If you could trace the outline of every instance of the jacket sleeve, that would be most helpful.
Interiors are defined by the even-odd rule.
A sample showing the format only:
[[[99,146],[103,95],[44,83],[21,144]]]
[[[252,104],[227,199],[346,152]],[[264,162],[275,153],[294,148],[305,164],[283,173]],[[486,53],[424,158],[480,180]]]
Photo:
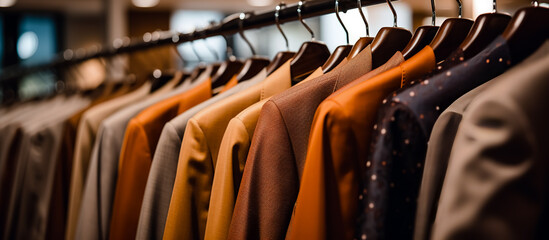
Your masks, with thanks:
[[[164,239],[203,239],[204,235],[210,197],[210,192],[213,179],[213,164],[212,157],[208,148],[204,133],[196,120],[192,117],[188,122],[182,142],[175,181],[164,231]]]
[[[291,216],[292,209],[298,192],[299,178],[288,133],[283,119],[275,103],[268,101],[263,107],[254,134],[245,167],[229,231],[228,239],[284,239]]]
[[[113,206],[109,235],[111,239],[134,239],[136,234],[139,216],[140,211],[136,210],[141,208],[146,182],[151,162],[150,161],[151,156],[147,137],[141,124],[136,119],[132,119],[129,124],[126,133],[120,157],[119,170],[118,178]]]
[[[205,239],[219,240],[227,238],[237,194],[244,165],[248,152],[251,143],[251,139],[245,126],[239,118],[233,118],[229,123],[222,140],[216,165],[209,208]]]
[[[357,210],[356,205],[358,197],[359,168],[357,164],[358,154],[355,135],[350,133],[354,132],[352,125],[341,105],[333,101],[324,101],[317,109],[312,126],[304,169],[300,188],[290,226],[288,232],[287,239],[352,239]]]
[[[182,140],[172,124],[169,121],[164,127],[155,152],[148,177],[140,213],[136,239],[162,239],[172,192],[176,176],[178,162],[181,144]]]
[[[502,98],[498,94],[499,101],[490,100],[478,102],[470,107],[469,111],[465,112],[463,121],[459,128],[450,158],[446,177],[443,186],[432,235],[432,239],[534,239],[546,196],[543,191],[547,189],[545,178],[547,174],[547,164],[538,157],[539,149],[535,148],[535,139],[523,112],[513,103]]]

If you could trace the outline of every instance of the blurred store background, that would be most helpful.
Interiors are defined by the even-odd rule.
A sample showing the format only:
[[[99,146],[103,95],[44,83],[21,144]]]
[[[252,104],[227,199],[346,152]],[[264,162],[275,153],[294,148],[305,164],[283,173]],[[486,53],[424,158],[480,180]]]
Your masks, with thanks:
[[[47,0],[0,0],[0,74],[6,69],[15,66],[29,66],[50,61],[56,54],[63,53],[70,56],[77,56],[115,44],[125,37],[140,37],[157,30],[170,30],[182,32],[189,32],[206,27],[212,22],[218,22],[230,14],[246,11],[258,11],[273,10],[279,2],[275,0]],[[166,47],[117,57],[112,59],[98,59],[87,61],[64,72],[62,77],[52,71],[25,76],[16,88],[20,99],[32,98],[53,91],[59,78],[70,78],[82,88],[93,88],[106,79],[113,79],[124,76],[129,72],[139,75],[150,73],[154,69],[183,69],[192,70],[198,63],[221,61],[227,57],[225,40],[219,36],[180,45],[176,48]],[[431,4],[429,0],[404,0],[394,2],[398,17],[398,26],[412,31],[419,26],[431,23]],[[334,13],[306,20],[320,41],[325,42],[331,51],[345,42],[345,35]],[[259,55],[272,58],[276,53],[286,48],[282,37],[274,25],[258,29],[244,32]],[[386,3],[363,8],[370,25],[370,35],[374,36],[381,27],[392,26],[393,17]],[[356,8],[340,15],[349,31],[351,44],[365,34],[365,28],[359,13]],[[288,37],[290,50],[295,51],[299,48],[302,42],[310,39],[310,34],[296,21],[283,24],[282,28]],[[474,18],[480,14],[492,11],[492,1],[484,0],[462,0],[463,18]],[[458,6],[455,0],[435,0],[438,26],[446,17],[456,17],[458,13]],[[235,56],[243,59],[251,56],[251,51],[239,35],[229,36],[229,44],[233,47]],[[513,14],[516,10],[529,4],[529,0],[498,0],[498,11]],[[6,94],[15,94],[0,90],[3,99]],[[297,0],[286,0],[286,4],[294,4]]]

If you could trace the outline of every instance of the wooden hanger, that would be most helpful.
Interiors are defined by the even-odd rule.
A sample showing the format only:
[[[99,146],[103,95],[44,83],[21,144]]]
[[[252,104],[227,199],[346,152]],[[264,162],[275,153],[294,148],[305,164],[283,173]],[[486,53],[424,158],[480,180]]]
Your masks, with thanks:
[[[489,13],[483,14],[477,17],[472,28],[467,36],[460,46],[463,52],[465,59],[468,59],[474,56],[485,48],[489,44],[498,36],[504,31],[508,24],[511,19],[511,16],[506,14],[497,13],[497,4],[495,0],[493,2],[493,13]]]
[[[290,59],[295,56],[296,53],[291,51],[281,51],[280,53],[279,51],[276,55],[267,67],[266,66],[267,75],[269,75],[281,66]]]
[[[395,10],[390,1],[390,0],[386,1],[390,8],[393,14],[394,20],[393,27],[385,27],[381,29],[376,36],[371,44],[372,46],[372,67],[376,68],[382,65],[390,59],[395,53],[395,52],[403,50],[410,40],[412,35],[411,32],[405,29],[397,27],[397,15]]]
[[[417,28],[412,38],[408,44],[402,52],[404,59],[408,59],[410,58],[420,51],[432,41],[438,31],[439,27],[435,25],[436,16],[435,5],[434,0],[431,0],[432,16],[432,26],[427,25]]]
[[[473,24],[473,20],[465,19],[461,18],[461,1],[457,0],[458,6],[458,18],[449,18],[444,21],[430,45],[432,47],[435,54],[436,62],[439,62],[444,60],[450,55],[452,51],[456,50],[466,37]]]
[[[304,1],[299,1],[297,10],[298,14],[298,19],[309,32],[311,35],[311,41],[304,42],[301,46],[299,50],[296,54],[294,58],[290,63],[290,67],[292,80],[292,83],[295,84],[301,81],[316,69],[324,64],[330,55],[330,53],[327,47],[324,43],[318,42],[314,40],[314,33],[304,21],[301,16],[301,9]]]
[[[358,9],[366,28],[366,37],[361,37],[353,46],[347,57],[349,59],[351,59],[355,57],[367,46],[372,42],[374,38],[369,36],[369,25],[366,19],[362,9],[361,0],[357,0],[357,5]]]
[[[280,10],[284,7],[286,7],[286,3],[281,3],[276,6],[275,11],[275,22],[278,29],[282,35],[285,41],[286,47],[286,51],[282,51],[277,53],[276,55],[267,67],[266,66],[267,75],[269,75],[281,66],[290,59],[295,56],[295,52],[289,51],[289,42],[279,23],[279,14]]]
[[[232,53],[232,49],[229,45],[227,38],[223,35],[224,38],[227,44],[227,55],[229,56],[227,60],[221,64],[215,74],[212,78],[211,83],[212,81],[212,89],[214,89],[224,85],[236,74],[239,73],[240,69],[242,68],[243,64],[242,62],[237,60],[235,56]]]
[[[243,66],[237,76],[237,81],[240,82],[247,80],[255,76],[256,75],[267,66],[270,62],[268,59],[261,57],[251,57],[244,62]]]
[[[513,17],[502,35],[507,41],[510,51],[513,63],[514,64],[520,62],[535,51],[543,42],[549,38],[549,25],[545,23],[549,17],[549,8],[539,7],[538,1],[533,1],[534,7],[529,7],[518,10]]]
[[[249,14],[254,14],[252,13],[241,13],[239,17],[240,21],[239,22],[239,29],[240,29],[239,33],[242,38],[246,43],[250,49],[252,53],[252,57],[246,60],[242,67],[237,76],[237,81],[240,82],[250,79],[256,75],[267,66],[271,62],[267,58],[261,57],[257,55],[255,50],[249,41],[246,37],[243,32],[243,23]]]
[[[348,56],[353,46],[349,44],[349,36],[348,32],[341,19],[339,15],[339,1],[335,0],[335,14],[344,31],[345,31],[347,43],[346,45],[342,45],[338,46],[330,56],[328,59],[322,66],[323,73],[326,73],[330,71],[336,67],[342,60]]]

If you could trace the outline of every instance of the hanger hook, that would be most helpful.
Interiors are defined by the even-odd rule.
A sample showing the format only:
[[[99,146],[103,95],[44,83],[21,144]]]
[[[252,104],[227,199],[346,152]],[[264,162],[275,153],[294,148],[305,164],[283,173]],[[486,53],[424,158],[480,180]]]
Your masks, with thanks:
[[[349,34],[347,29],[346,28],[339,15],[339,1],[337,0],[335,0],[335,13],[338,20],[344,30],[346,34],[346,36],[347,46],[349,43]]]
[[[212,53],[217,61],[221,60],[220,59],[219,55],[216,50],[212,48],[206,40],[206,38],[202,38],[203,42],[204,40],[205,45],[210,52],[211,53]]]
[[[436,24],[436,17],[435,2],[434,0],[431,0],[432,16],[432,25],[435,26]]]
[[[311,35],[311,40],[313,41],[315,40],[314,35],[314,33],[310,28],[305,22],[302,18],[301,11],[302,11],[302,7],[304,3],[304,2],[300,0],[298,3],[297,14],[298,12],[298,19]]]
[[[458,17],[461,18],[462,18],[462,5],[461,0],[456,0],[458,4]]]
[[[497,11],[497,0],[493,0],[493,13],[496,13]]]
[[[357,4],[359,12],[365,25],[366,31],[366,36],[369,37],[369,25],[364,14],[362,9],[361,0],[357,0]]]
[[[233,52],[234,52],[232,48],[229,44],[229,41],[226,35],[222,35],[226,43],[226,50],[227,58],[230,60],[235,60],[236,58]]]
[[[535,7],[538,7],[539,6],[539,2],[537,0],[533,0],[535,1],[532,1],[532,5]]]
[[[289,51],[289,42],[287,38],[280,25],[279,20],[279,11],[280,11],[282,7],[286,7],[286,4],[283,2],[282,2],[276,6],[275,11],[275,22],[278,29],[282,35],[285,41],[287,51]]]
[[[257,55],[256,54],[256,52],[254,48],[249,41],[245,36],[243,32],[243,22],[246,18],[247,13],[240,13],[239,18],[240,19],[239,24],[239,33],[240,35],[247,44],[249,47],[251,51],[253,56]]]
[[[217,51],[213,48],[211,46],[206,39],[207,39],[205,35],[203,35],[202,38],[208,50],[209,50],[218,62],[220,59],[220,57]],[[210,21],[210,23],[209,27],[215,25],[215,21]]]
[[[393,27],[397,27],[397,14],[391,2],[391,0],[386,0],[386,1],[390,8],[393,15]]]
[[[197,56],[199,63],[205,62],[203,60],[196,49],[194,43],[194,41],[191,41],[190,43],[194,54]],[[192,34],[193,36],[196,35],[196,29],[194,29]]]
[[[196,49],[194,43],[194,41],[189,42],[191,43],[191,47],[193,51],[193,52],[197,57],[200,63],[204,62],[203,61],[203,60]]]

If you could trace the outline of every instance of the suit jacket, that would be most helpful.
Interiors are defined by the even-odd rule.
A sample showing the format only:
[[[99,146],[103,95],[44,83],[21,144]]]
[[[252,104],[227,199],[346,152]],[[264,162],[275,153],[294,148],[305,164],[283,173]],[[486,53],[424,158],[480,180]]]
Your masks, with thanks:
[[[373,133],[371,151],[363,161],[361,165],[366,166],[362,175],[362,192],[366,192],[360,202],[360,228],[358,236],[364,235],[370,238],[381,239],[411,239],[413,235],[413,227],[417,203],[417,199],[424,163],[428,137],[435,122],[441,112],[460,96],[500,74],[509,68],[511,59],[505,41],[499,38],[491,43],[488,47],[476,56],[419,83],[413,86],[394,93],[386,98],[378,112],[377,127]]]
[[[252,138],[259,116],[262,106],[271,98],[266,98],[261,101],[256,103],[242,111],[229,122],[221,143],[214,176],[212,187],[206,229],[205,239],[227,239],[228,232],[241,179]],[[323,75],[322,67],[319,67],[306,78],[296,85],[302,84]]]
[[[433,239],[549,239],[549,234],[545,227],[548,220],[547,204],[549,203],[547,197],[549,178],[549,150],[546,145],[549,140],[549,112],[541,110],[549,92],[549,58],[547,54],[549,46],[546,41],[541,50],[544,56],[535,62],[517,67],[505,77],[474,99],[469,108],[465,111],[454,142],[443,185],[432,234]]]
[[[131,120],[127,127],[119,161],[119,170],[111,221],[110,234],[110,239],[135,239],[140,211],[136,211],[136,209],[141,209],[141,205],[149,171],[154,152],[163,127],[165,123],[192,107],[210,98],[212,94],[211,81],[208,79],[192,89],[176,96],[164,100],[144,110]]]
[[[472,100],[484,91],[511,74],[523,65],[532,63],[544,56],[542,51],[538,51],[524,61],[507,72],[493,79],[470,91],[455,101],[439,116],[434,125],[431,134],[429,138],[422,178],[418,197],[414,231],[414,239],[429,239],[436,212],[441,189],[452,148],[458,128],[462,120],[463,113],[469,106]]]
[[[11,109],[0,122],[0,138],[2,141],[0,155],[0,168],[1,172],[0,183],[0,213],[0,233],[6,233],[7,224],[12,224],[8,213],[15,203],[10,203],[14,189],[16,181],[16,171],[18,163],[15,159],[18,159],[23,138],[23,129],[28,125],[43,119],[50,115],[50,110],[56,111],[56,107],[64,103],[66,96],[58,96],[51,99],[35,103],[29,103],[21,105],[17,108]]]
[[[314,112],[319,103],[332,93],[346,84],[371,70],[371,50],[369,46],[349,63],[339,66],[328,73],[316,78],[298,85],[274,97],[265,103],[261,111],[249,150],[229,230],[229,239],[280,239],[284,238],[299,185],[303,160],[305,158],[307,139]]]
[[[283,91],[291,87],[290,60],[289,60],[274,72],[261,83],[223,101],[213,105],[203,110],[188,121],[181,147],[178,168],[164,233],[164,238],[204,239],[212,181],[220,144],[225,130],[230,120],[240,112],[249,106],[261,100]]]
[[[26,124],[23,128],[21,143],[16,159],[10,160],[16,162],[15,172],[9,205],[5,230],[3,233],[4,239],[44,239],[46,235],[46,227],[48,223],[48,213],[53,185],[55,168],[58,158],[58,152],[61,142],[64,121],[72,115],[89,104],[91,100],[77,96],[66,99],[64,103],[49,109],[49,114]],[[53,110],[57,114],[50,114]]]
[[[267,98],[247,108],[230,121],[222,140],[215,170],[207,222],[206,229],[205,239],[227,239],[229,228],[238,191],[244,167],[251,143],[252,138],[259,116],[261,109],[269,98]],[[303,80],[296,85],[299,85],[321,76],[324,74],[322,68],[318,67],[317,69]],[[346,57],[336,68],[342,67],[347,62]]]
[[[106,239],[108,236],[118,170],[119,158],[126,127],[130,119],[146,108],[158,102],[173,96],[180,94],[209,77],[211,69],[207,69],[194,84],[187,81],[174,89],[175,84],[179,81],[181,75],[177,75],[174,79],[158,89],[145,99],[124,108],[103,120],[99,128],[92,152],[90,163],[84,187],[81,206],[78,215],[78,220],[75,235],[68,239]]]
[[[176,177],[176,173],[180,151],[181,143],[188,120],[200,111],[210,106],[244,90],[264,80],[266,76],[266,71],[264,70],[254,77],[231,88],[190,109],[168,122],[164,127],[157,145],[148,177],[140,213],[136,239],[162,239],[174,183]]]
[[[49,216],[46,237],[48,239],[60,239],[64,237],[66,229],[70,184],[74,153],[78,126],[85,112],[97,105],[121,96],[133,90],[133,86],[128,85],[124,85],[117,89],[115,87],[115,83],[107,83],[105,87],[98,93],[99,96],[93,100],[90,104],[66,120],[62,135],[62,140],[58,155],[59,159],[56,164],[54,172],[54,180],[49,209]]]
[[[358,212],[359,185],[360,171],[363,167],[359,160],[366,158],[368,148],[378,106],[386,95],[404,85],[409,81],[420,77],[432,71],[435,66],[435,58],[432,49],[428,46],[412,57],[398,66],[367,80],[333,94],[323,102],[317,109],[312,127],[304,170],[298,197],[295,206],[294,214],[287,238],[292,239],[310,238],[315,239],[352,239],[354,234],[356,219]]]
[[[417,203],[417,209],[414,227],[414,239],[429,239],[431,226],[433,224],[441,188],[450,154],[457,130],[462,119],[462,114],[468,107],[473,99],[494,84],[503,75],[470,91],[451,104],[438,118],[434,126],[429,138],[424,168]]]
[[[76,228],[84,184],[85,177],[88,170],[89,162],[91,156],[91,152],[100,123],[111,114],[124,107],[144,97],[150,92],[151,83],[146,83],[138,89],[123,96],[99,104],[88,110],[83,114],[76,133],[76,139],[71,174],[68,206],[67,223],[67,228],[65,232],[65,237],[74,236],[74,232]]]

